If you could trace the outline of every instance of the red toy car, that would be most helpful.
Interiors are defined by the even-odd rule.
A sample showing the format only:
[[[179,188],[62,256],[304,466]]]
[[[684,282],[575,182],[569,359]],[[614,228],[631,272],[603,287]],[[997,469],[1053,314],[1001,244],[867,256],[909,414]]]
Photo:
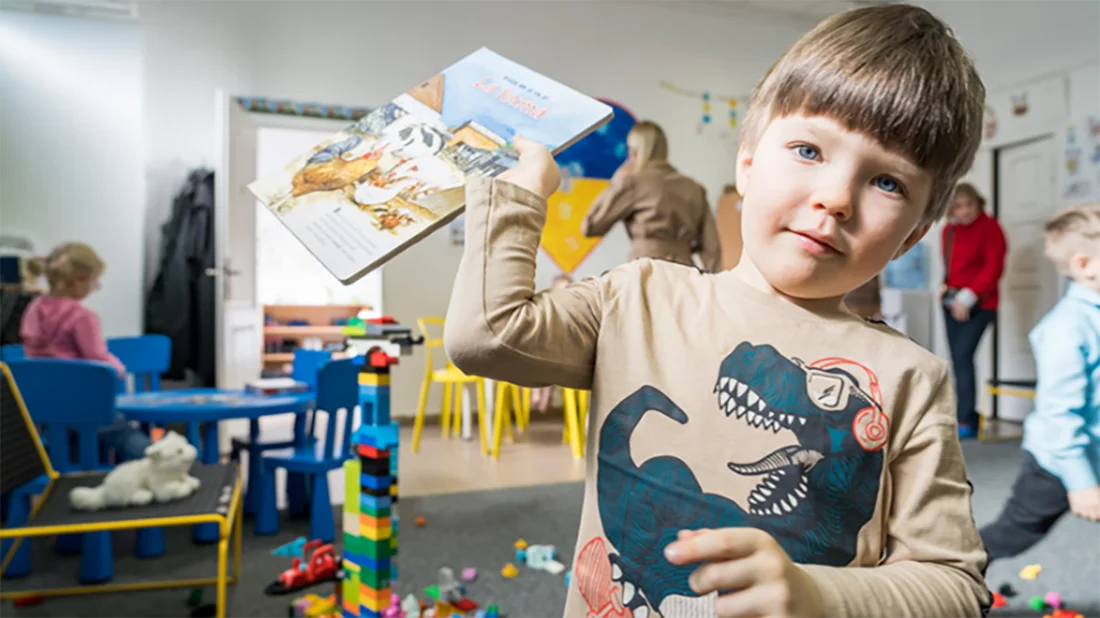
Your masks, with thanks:
[[[341,577],[340,560],[336,554],[332,544],[324,544],[319,540],[313,540],[306,543],[303,547],[303,558],[293,558],[292,568],[285,571],[273,582],[265,588],[265,595],[277,595],[286,594],[307,588],[321,583],[338,581]],[[301,563],[303,559],[307,560],[306,564]]]

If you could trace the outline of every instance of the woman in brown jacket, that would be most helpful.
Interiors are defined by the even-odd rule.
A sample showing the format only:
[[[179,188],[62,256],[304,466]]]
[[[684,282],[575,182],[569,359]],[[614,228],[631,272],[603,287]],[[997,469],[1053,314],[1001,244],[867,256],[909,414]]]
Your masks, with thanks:
[[[627,137],[629,157],[613,176],[607,189],[596,198],[582,224],[582,233],[587,237],[604,236],[618,221],[623,221],[632,242],[630,259],[646,257],[693,265],[693,254],[698,252],[704,269],[713,272],[721,270],[721,253],[715,221],[707,200],[705,189],[692,179],[681,174],[667,162],[668,146],[664,131],[655,123],[643,121],[636,124]]]

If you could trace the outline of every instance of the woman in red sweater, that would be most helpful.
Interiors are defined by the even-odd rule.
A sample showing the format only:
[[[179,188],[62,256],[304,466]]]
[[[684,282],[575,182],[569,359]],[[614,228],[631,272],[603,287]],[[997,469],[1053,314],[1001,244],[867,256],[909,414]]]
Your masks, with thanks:
[[[995,318],[999,300],[999,281],[1003,273],[1007,246],[1004,233],[998,222],[984,212],[985,200],[971,184],[961,183],[955,188],[949,223],[944,227],[942,243],[946,274],[942,293],[947,337],[951,352],[955,381],[959,438],[971,438],[976,435],[979,417],[976,408],[976,385],[974,357],[979,342],[986,328]]]

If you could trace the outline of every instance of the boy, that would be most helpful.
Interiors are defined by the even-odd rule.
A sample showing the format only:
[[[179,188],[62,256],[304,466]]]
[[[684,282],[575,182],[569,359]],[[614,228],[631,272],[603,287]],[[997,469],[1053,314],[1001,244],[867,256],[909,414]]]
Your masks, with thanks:
[[[535,258],[548,197],[559,184],[558,168],[545,148],[518,138],[519,165],[495,180],[471,179],[467,192],[467,239],[446,321],[445,346],[450,358],[466,372],[531,386],[554,384],[593,391],[586,492],[565,613],[566,617],[979,615],[991,600],[981,578],[986,557],[974,524],[946,365],[886,326],[866,322],[843,309],[841,299],[918,241],[944,212],[951,189],[971,163],[979,143],[985,90],[964,51],[943,23],[921,8],[898,4],[856,10],[830,17],[805,35],[773,66],[753,94],[737,161],[737,184],[743,195],[743,254],[736,269],[711,274],[665,262],[639,259],[561,289],[534,294]]]
[[[1015,556],[1038,542],[1067,510],[1089,521],[1100,521],[1100,342],[1100,205],[1069,207],[1047,223],[1045,234],[1046,254],[1072,282],[1065,295],[1029,334],[1036,360],[1037,386],[1034,410],[1025,421],[1024,458],[1010,497],[998,519],[980,531],[991,560]]]

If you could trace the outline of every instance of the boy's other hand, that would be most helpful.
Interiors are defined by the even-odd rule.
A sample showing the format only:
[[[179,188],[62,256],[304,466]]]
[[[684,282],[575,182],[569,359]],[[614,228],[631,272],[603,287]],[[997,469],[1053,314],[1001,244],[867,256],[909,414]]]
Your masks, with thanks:
[[[749,528],[726,528],[715,530],[685,530],[680,532],[677,540],[666,547],[665,555],[670,562],[678,565],[702,563],[690,577],[689,582],[694,592],[702,596],[718,590],[719,596],[715,603],[715,612],[721,617],[760,616],[820,616],[822,612],[820,594],[811,578],[791,560],[775,540],[765,532]]]
[[[1068,492],[1068,499],[1071,511],[1076,515],[1084,519],[1091,521],[1100,521],[1100,486],[1096,486],[1086,489]]]
[[[542,144],[529,140],[517,135],[512,143],[519,156],[519,162],[515,167],[502,173],[498,178],[509,182],[534,193],[545,199],[554,193],[560,185],[561,179],[560,169],[547,148]]]

